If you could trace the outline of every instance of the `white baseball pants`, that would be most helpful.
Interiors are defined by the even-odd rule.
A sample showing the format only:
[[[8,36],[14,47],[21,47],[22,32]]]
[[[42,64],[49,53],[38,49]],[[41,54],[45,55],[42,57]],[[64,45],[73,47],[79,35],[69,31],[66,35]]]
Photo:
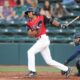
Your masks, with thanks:
[[[40,37],[42,38],[39,38],[35,44],[28,50],[28,70],[31,71],[36,72],[35,63],[35,55],[39,52],[41,52],[41,54],[47,64],[57,68],[63,71],[67,71],[68,69],[68,67],[52,59],[49,48],[50,41],[47,35],[45,34]]]

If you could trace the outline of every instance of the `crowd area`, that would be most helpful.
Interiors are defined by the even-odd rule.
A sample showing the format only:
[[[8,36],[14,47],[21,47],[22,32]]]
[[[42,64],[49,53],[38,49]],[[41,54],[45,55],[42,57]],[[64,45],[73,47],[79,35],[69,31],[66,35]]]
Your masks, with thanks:
[[[57,0],[57,4],[56,2],[55,4],[50,2],[50,0],[0,0],[0,20],[5,19],[5,20],[18,19],[20,20],[25,18],[25,12],[27,8],[31,6],[32,7],[37,10],[37,12],[41,14],[42,15],[48,16],[46,17],[52,16],[56,18],[60,18],[64,16],[69,14],[71,12],[62,6],[65,5],[78,5],[78,4],[80,1],[80,0],[62,0],[61,2]],[[43,1],[43,4],[39,3],[39,1]]]

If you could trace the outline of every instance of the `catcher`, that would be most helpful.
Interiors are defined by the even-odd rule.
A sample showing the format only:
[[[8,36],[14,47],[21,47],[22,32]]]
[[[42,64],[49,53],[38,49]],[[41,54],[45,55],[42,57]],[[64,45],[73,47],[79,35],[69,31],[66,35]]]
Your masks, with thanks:
[[[36,11],[37,10],[32,9],[34,8],[29,7],[26,11],[25,13],[29,18],[30,19],[27,23],[28,31],[28,35],[32,37],[35,37],[37,40],[35,44],[27,51],[28,59],[28,66],[29,74],[28,72],[27,77],[35,77],[37,75],[35,65],[35,55],[39,52],[40,52],[46,63],[51,66],[55,67],[65,72],[64,76],[65,75],[67,78],[70,74],[70,68],[69,68],[66,66],[52,59],[50,52],[49,45],[50,45],[50,41],[49,38],[46,33],[46,29],[45,24],[46,20],[50,22],[49,23],[53,24],[57,26],[60,26],[60,23],[56,21],[54,23],[54,20],[53,22],[51,18],[47,18],[41,15],[38,15]]]
[[[65,62],[64,64],[67,65],[76,58],[80,55],[80,31],[78,34],[77,32],[75,36],[74,39],[75,37],[74,42],[76,50]],[[80,76],[80,59],[77,59],[76,64],[76,65],[78,72],[76,75],[76,76]]]

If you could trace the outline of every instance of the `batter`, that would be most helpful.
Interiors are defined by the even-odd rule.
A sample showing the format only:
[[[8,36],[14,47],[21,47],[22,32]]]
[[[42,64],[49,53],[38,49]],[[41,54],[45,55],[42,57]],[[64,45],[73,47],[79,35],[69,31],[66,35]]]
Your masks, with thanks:
[[[37,40],[35,44],[27,51],[28,59],[28,67],[29,73],[26,75],[29,77],[35,77],[37,75],[35,65],[35,55],[39,53],[40,52],[43,58],[47,64],[53,67],[55,67],[61,70],[62,71],[66,72],[65,73],[64,76],[65,74],[68,78],[70,72],[70,68],[69,68],[66,66],[52,59],[49,47],[50,43],[50,41],[48,35],[46,33],[45,21],[47,18],[45,20],[45,17],[41,15],[37,15],[35,10],[32,8],[28,8],[30,9],[27,9],[25,13],[26,13],[26,15],[31,19],[27,22],[27,26],[29,29],[28,28],[29,33],[28,31],[29,37],[31,35],[35,37]],[[55,26],[60,26],[60,23],[58,22],[53,21],[52,23],[52,20],[48,18],[48,20],[46,21],[48,21],[52,24],[57,25]],[[37,31],[36,34],[32,33],[33,32],[36,30]],[[32,35],[33,34],[35,35]]]

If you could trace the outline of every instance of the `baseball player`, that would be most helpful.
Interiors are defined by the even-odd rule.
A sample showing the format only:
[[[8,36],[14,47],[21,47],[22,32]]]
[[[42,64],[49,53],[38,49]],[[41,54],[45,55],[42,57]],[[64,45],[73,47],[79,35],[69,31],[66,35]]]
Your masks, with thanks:
[[[76,58],[80,55],[80,32],[78,33],[76,33],[74,41],[76,50],[65,62],[64,64],[67,65]],[[77,76],[80,76],[80,60],[79,58],[76,62],[76,66],[78,71]]]
[[[50,41],[49,38],[46,33],[46,29],[45,22],[46,20],[50,22],[52,24],[57,25],[55,26],[60,26],[60,23],[55,21],[51,21],[53,20],[50,18],[48,18],[48,19],[41,15],[37,15],[36,9],[35,11],[34,9],[30,7],[30,8],[27,9],[25,13],[30,19],[27,23],[28,31],[28,35],[32,37],[35,37],[37,40],[35,44],[27,51],[28,59],[28,67],[29,73],[26,75],[29,77],[35,77],[37,75],[35,65],[35,56],[39,51],[47,64],[53,67],[55,67],[63,71],[64,71],[65,74],[64,74],[67,78],[70,74],[70,68],[69,68],[66,66],[52,59],[50,52],[49,45],[50,45]]]

